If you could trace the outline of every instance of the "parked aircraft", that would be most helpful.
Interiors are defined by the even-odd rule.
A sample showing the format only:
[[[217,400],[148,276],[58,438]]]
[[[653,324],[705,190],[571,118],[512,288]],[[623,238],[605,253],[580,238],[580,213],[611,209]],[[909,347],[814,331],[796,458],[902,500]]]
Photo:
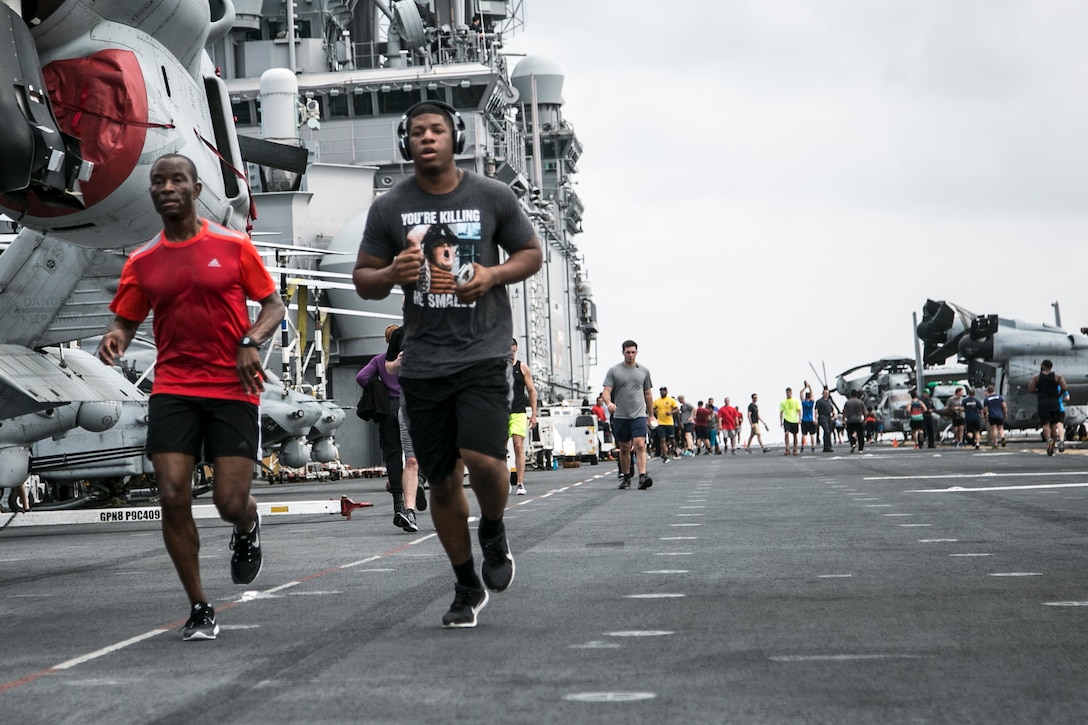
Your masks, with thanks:
[[[67,376],[81,377],[101,393],[116,400],[68,403],[10,418],[0,428],[0,489],[17,485],[33,474],[40,478],[48,501],[69,501],[75,495],[69,484],[79,481],[108,490],[114,495],[135,485],[153,487],[151,464],[144,453],[149,383],[146,379],[139,386],[129,379],[142,377],[131,363],[141,357],[138,353],[128,360],[125,374],[102,365],[95,356],[74,347],[51,351],[64,359],[65,367],[41,385],[56,386]],[[276,456],[281,465],[298,469],[311,462],[328,463],[339,458],[333,435],[346,418],[341,406],[285,386],[271,371],[266,371],[267,379],[261,402],[261,430],[263,451]]]
[[[1084,328],[1078,333],[1071,333],[1057,326],[1033,323],[991,315],[978,316],[965,309],[943,301],[928,300],[923,309],[923,319],[917,327],[918,336],[925,344],[924,360],[928,363],[942,361],[954,353],[958,360],[967,364],[967,377],[971,385],[981,390],[991,383],[1005,395],[1009,411],[1008,428],[1019,429],[1039,427],[1036,396],[1026,391],[1029,381],[1039,371],[1042,360],[1050,359],[1069,385],[1069,401],[1066,408],[1066,429],[1069,434],[1088,417],[1088,335]]]
[[[265,453],[275,453],[281,464],[293,468],[302,467],[311,462],[327,463],[337,460],[338,452],[333,436],[346,417],[343,408],[335,402],[318,398],[306,392],[286,385],[272,369],[266,355],[265,362],[265,389],[261,396],[261,442]],[[138,384],[143,391],[150,391],[154,376],[153,364],[155,355],[154,348],[136,339],[121,361],[125,376]]]
[[[847,398],[855,389],[860,393],[867,407],[879,412],[885,432],[909,432],[909,417],[908,406],[911,399],[910,391],[917,386],[916,361],[910,358],[885,357],[847,370],[836,377],[836,391]],[[934,382],[946,383],[967,378],[967,367],[962,365],[927,367],[924,371],[924,377],[927,384]],[[939,385],[935,390],[936,398],[943,400],[947,386]],[[949,388],[947,394],[954,392]]]
[[[65,346],[101,334],[113,317],[108,307],[127,254],[162,228],[147,193],[150,164],[163,153],[183,153],[194,161],[203,185],[198,213],[233,229],[245,229],[254,215],[227,90],[204,51],[206,43],[227,32],[235,19],[230,0],[208,3],[177,0],[137,3],[120,0],[66,0],[46,3],[0,2],[0,67],[11,85],[0,97],[1,138],[0,211],[22,226],[0,258],[0,486],[17,485],[39,464],[45,477],[123,476],[143,471],[142,434],[147,402],[133,384],[86,353]],[[342,409],[272,380],[262,400],[264,442],[276,445],[286,466],[336,459],[332,433],[345,418]]]
[[[27,351],[47,348],[100,334],[113,316],[107,307],[127,252],[156,233],[162,225],[147,196],[149,165],[164,152],[181,152],[194,159],[203,183],[199,213],[233,228],[244,229],[250,210],[249,192],[234,174],[242,166],[227,95],[202,49],[209,35],[226,32],[232,19],[222,15],[209,22],[207,5],[180,0],[135,4],[119,0],[71,0],[39,4],[31,17],[23,18],[9,5],[0,5],[0,26],[11,29],[16,42],[0,46],[0,67],[8,71],[16,93],[0,94],[0,115],[13,123],[0,138],[0,154],[30,167],[17,178],[1,175],[0,209],[23,227],[0,260],[0,420],[77,401],[104,400],[101,392],[74,379],[63,392],[34,384],[38,371],[17,365]],[[61,176],[37,174],[33,169],[42,151],[32,143],[42,115],[48,111],[61,134],[79,135],[80,163],[71,158],[71,145],[48,151],[50,165],[69,163],[74,170]],[[34,118],[24,116],[23,97],[36,98]],[[212,3],[223,14],[224,3]]]

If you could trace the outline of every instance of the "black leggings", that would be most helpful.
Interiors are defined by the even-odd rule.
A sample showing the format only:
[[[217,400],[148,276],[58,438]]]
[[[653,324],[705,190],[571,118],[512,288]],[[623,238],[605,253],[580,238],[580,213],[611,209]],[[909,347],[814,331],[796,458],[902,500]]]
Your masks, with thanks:
[[[389,408],[391,412],[382,418],[379,424],[379,442],[389,481],[389,492],[394,493],[402,493],[403,460],[402,455],[403,451],[400,438],[400,431],[399,418],[395,411],[399,410],[399,398],[390,398]]]

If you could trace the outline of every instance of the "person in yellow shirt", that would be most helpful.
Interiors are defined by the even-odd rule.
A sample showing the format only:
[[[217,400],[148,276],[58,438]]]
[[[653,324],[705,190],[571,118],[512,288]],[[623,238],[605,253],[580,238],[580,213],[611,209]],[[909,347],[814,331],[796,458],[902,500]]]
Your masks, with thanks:
[[[793,397],[791,388],[787,387],[785,392],[787,397],[780,403],[780,423],[784,429],[785,445],[784,455],[790,455],[790,436],[793,440],[792,451],[793,455],[798,455],[798,437],[802,407],[800,400]]]
[[[656,431],[656,441],[658,454],[664,464],[669,461],[674,442],[674,420],[673,415],[679,411],[679,405],[676,399],[669,395],[667,387],[662,387],[658,390],[660,395],[653,403],[653,415],[657,422]]]

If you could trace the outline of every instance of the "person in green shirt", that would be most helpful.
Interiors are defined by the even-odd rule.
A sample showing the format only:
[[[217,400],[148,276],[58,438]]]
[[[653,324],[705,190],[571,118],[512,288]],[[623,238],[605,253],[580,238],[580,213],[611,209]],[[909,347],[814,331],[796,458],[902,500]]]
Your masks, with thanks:
[[[785,447],[784,455],[791,455],[790,439],[792,434],[792,451],[793,455],[798,455],[798,437],[802,407],[800,400],[793,397],[791,388],[787,387],[785,392],[787,397],[780,403],[780,423],[784,429]]]

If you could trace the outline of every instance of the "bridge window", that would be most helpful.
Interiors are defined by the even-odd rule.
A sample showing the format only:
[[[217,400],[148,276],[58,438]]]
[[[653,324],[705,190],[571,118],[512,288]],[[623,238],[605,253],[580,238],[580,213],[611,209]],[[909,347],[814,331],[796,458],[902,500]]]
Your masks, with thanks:
[[[252,101],[240,99],[236,101],[232,100],[232,112],[237,126],[253,125],[256,121],[254,115]]]
[[[453,98],[452,105],[459,110],[467,109],[474,110],[480,108],[487,85],[471,85],[467,88],[463,88],[456,86],[451,89]]]
[[[326,98],[327,118],[345,118],[349,117],[349,102],[347,94],[341,92],[336,95],[330,95]]]

